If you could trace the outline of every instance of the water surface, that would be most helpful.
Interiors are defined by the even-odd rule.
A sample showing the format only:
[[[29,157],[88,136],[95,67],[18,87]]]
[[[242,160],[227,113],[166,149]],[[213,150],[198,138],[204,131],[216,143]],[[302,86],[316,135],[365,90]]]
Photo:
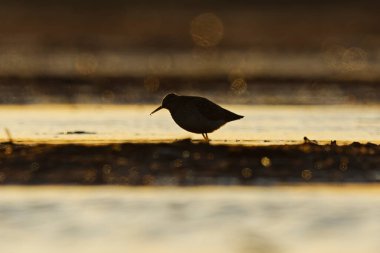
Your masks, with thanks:
[[[185,138],[202,139],[201,135],[189,133],[177,126],[171,118],[168,111],[163,110],[151,116],[148,114],[158,106],[153,105],[39,105],[17,106],[0,106],[1,126],[9,129],[15,141],[24,142],[90,142],[95,143],[133,141],[168,141]],[[371,141],[376,143],[380,143],[380,105],[348,105],[298,106],[263,106],[241,105],[225,105],[225,107],[237,113],[245,116],[243,119],[229,123],[209,136],[215,142],[263,144],[302,142],[304,136],[320,141],[336,140],[342,142],[358,141],[363,142]],[[6,140],[6,134],[0,134],[1,140]]]
[[[376,253],[380,251],[380,244],[378,238],[380,231],[380,198],[378,186],[356,186],[336,187],[315,186],[311,187],[263,187],[245,188],[237,187],[219,188],[211,187],[183,188],[127,188],[91,187],[87,188],[69,187],[10,187],[0,188],[0,245],[3,252],[25,252],[29,253],[66,252],[96,253],[101,252],[204,252],[213,253],[236,252],[240,253],[257,252],[261,253],[340,252],[352,253],[357,252]]]

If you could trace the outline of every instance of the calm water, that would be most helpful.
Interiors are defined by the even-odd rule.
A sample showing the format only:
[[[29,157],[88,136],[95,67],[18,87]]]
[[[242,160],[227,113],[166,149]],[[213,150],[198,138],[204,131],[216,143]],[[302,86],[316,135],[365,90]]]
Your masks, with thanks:
[[[30,253],[71,252],[91,253],[104,252],[207,252],[224,253],[237,252],[246,253],[250,252],[264,253],[339,252],[352,253],[357,252],[376,253],[380,252],[380,243],[378,239],[380,232],[380,186],[347,186],[337,187],[313,186],[302,187],[241,188],[237,187],[219,188],[200,187],[194,188],[126,188],[91,187],[87,188],[73,187],[10,187],[0,188],[0,245],[2,252],[26,252]]]
[[[380,231],[380,189],[378,185],[356,186],[304,186],[294,187],[206,187],[184,188],[72,187],[0,187],[0,246],[2,252],[32,253],[89,252],[151,252],[162,253],[187,252],[290,253],[307,252],[352,253],[357,252],[376,253],[380,251],[379,235]],[[174,124],[167,111],[162,111],[152,116],[148,115],[158,105],[126,106],[65,106],[34,106],[0,106],[1,126],[9,129],[14,139],[21,142],[90,142],[94,143],[149,140],[158,141],[200,136],[187,133]],[[258,144],[296,142],[301,142],[304,135],[316,140],[365,141],[380,142],[380,106],[248,106],[230,105],[225,107],[246,116],[243,120],[232,122],[211,135],[215,142]],[[66,134],[71,131],[85,131],[89,134]],[[5,132],[0,135],[5,140]]]
[[[0,106],[1,127],[9,128],[14,140],[26,142],[31,141],[65,142],[69,141],[82,142],[118,142],[130,140],[135,141],[151,140],[155,141],[188,138],[201,139],[200,135],[188,133],[177,126],[171,118],[168,111],[162,110],[152,116],[148,116],[158,105],[125,105],[121,106],[109,105],[57,105],[33,105],[29,106]],[[299,142],[306,136],[311,139],[326,141],[334,140],[352,142],[352,141],[375,142],[380,143],[380,105],[366,106],[354,105],[327,106],[253,106],[225,105],[225,107],[237,113],[244,115],[244,119],[229,123],[210,135],[214,142],[245,143],[261,144],[270,143]],[[66,134],[74,131],[84,131],[88,134]],[[0,136],[2,140],[6,139],[6,134],[1,132]]]

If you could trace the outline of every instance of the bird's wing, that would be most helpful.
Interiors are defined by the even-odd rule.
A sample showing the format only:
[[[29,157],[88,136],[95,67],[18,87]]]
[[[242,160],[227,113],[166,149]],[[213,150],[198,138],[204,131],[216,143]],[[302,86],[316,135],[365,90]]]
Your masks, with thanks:
[[[194,101],[193,99],[194,104],[198,109],[201,114],[206,118],[210,120],[220,120],[229,121],[238,119],[243,117],[227,110],[216,104],[205,98],[199,97],[194,97]]]

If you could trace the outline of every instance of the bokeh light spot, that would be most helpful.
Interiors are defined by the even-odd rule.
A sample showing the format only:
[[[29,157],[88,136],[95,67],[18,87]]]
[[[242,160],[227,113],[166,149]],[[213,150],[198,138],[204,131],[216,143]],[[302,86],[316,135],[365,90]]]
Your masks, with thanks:
[[[112,169],[112,168],[109,164],[105,164],[102,168],[103,173],[108,175],[109,174],[111,173]]]
[[[242,78],[238,78],[234,80],[233,80],[231,84],[231,88],[232,92],[238,95],[240,95],[246,92],[247,88],[247,84],[245,80]]]
[[[187,150],[186,150],[182,152],[182,157],[187,159],[188,158],[190,157],[190,152]]]
[[[144,86],[146,90],[147,91],[152,93],[158,90],[160,85],[160,81],[158,77],[154,76],[147,76],[144,80]]]
[[[252,169],[247,167],[248,168],[243,168],[241,171],[241,173],[244,178],[248,178],[252,177],[253,173]]]
[[[87,183],[93,183],[95,180],[97,175],[96,170],[92,169],[90,169],[86,171],[83,178],[83,181]]]
[[[146,175],[144,176],[143,177],[143,184],[148,185],[152,185],[153,183],[154,185],[155,177],[151,175]]]
[[[183,166],[182,165],[183,163],[181,159],[177,159],[173,162],[175,163],[173,164],[175,168],[179,168]]]
[[[6,145],[4,149],[4,154],[7,155],[12,155],[13,151],[13,149],[12,145]]]
[[[262,166],[266,167],[266,168],[271,166],[271,160],[267,157],[262,157],[261,162]]]
[[[307,181],[311,180],[311,179],[313,175],[312,176],[312,171],[310,170],[303,170],[301,174],[302,178]]]
[[[40,167],[39,163],[35,162],[34,162],[30,165],[30,169],[33,171],[35,171],[39,169]]]
[[[342,56],[343,66],[346,71],[358,71],[363,69],[367,67],[368,63],[368,58],[367,54],[363,49],[355,47],[352,47],[345,50]]]
[[[201,158],[201,154],[197,152],[193,153],[193,156],[194,160],[200,160]]]
[[[361,48],[355,47],[351,47],[347,48],[336,44],[332,44],[334,45],[329,45],[325,46],[324,51],[324,58],[327,63],[332,69],[343,72],[360,71],[368,67],[368,55],[366,51]]]
[[[224,28],[222,20],[219,17],[212,13],[203,13],[196,17],[191,21],[190,33],[194,42],[197,46],[204,47],[212,47],[218,45],[222,39],[224,34]]]

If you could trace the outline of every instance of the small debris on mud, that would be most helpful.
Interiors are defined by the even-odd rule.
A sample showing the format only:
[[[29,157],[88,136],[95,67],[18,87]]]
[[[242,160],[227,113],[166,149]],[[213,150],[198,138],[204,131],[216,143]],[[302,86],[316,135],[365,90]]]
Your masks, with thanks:
[[[0,143],[0,184],[75,184],[152,185],[198,185],[202,184],[245,185],[286,183],[349,182],[379,182],[380,166],[380,146],[372,143],[363,144],[355,142],[349,145],[337,145],[333,142],[326,145],[319,145],[312,142],[290,145],[251,146],[235,145],[210,145],[185,139],[170,143],[121,143],[98,145],[70,144],[41,144],[27,145]]]

